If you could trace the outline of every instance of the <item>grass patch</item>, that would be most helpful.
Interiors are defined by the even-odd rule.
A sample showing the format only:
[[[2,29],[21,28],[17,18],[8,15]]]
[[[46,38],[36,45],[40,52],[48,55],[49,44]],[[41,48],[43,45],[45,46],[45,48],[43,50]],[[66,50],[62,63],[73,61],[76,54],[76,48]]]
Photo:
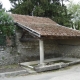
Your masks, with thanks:
[[[14,64],[10,65],[0,66],[0,73],[9,72],[17,71],[24,70],[26,70],[21,66],[20,66],[17,64]]]

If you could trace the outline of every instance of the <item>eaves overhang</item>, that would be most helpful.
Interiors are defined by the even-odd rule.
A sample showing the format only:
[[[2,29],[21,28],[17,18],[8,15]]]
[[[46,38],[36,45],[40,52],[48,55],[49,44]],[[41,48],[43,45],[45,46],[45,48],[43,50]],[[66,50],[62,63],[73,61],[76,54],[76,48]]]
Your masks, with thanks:
[[[14,24],[22,28],[35,36],[39,38],[41,38],[41,37],[40,33],[30,28],[29,27],[22,24],[18,22],[14,22]]]

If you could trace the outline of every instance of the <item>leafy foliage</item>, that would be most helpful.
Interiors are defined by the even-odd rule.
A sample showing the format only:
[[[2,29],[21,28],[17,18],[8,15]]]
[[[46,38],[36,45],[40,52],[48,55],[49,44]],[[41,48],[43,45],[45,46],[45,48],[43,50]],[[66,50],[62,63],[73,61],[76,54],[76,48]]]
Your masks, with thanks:
[[[2,9],[2,4],[0,2],[0,9]]]
[[[70,27],[71,27],[72,23],[70,22],[71,14],[70,16],[67,12],[67,9],[65,5],[64,6],[63,1],[69,1],[67,0],[61,0],[61,3],[60,0],[9,0],[11,3],[13,7],[10,11],[13,13],[21,14],[30,15],[39,16],[44,17],[48,17],[60,24],[63,25]]]
[[[0,11],[0,33],[5,35],[9,36],[13,34],[14,34],[15,27],[14,26],[13,21],[11,17],[12,16],[9,16],[2,8]]]
[[[73,24],[73,27],[72,28],[79,30],[80,30],[80,3],[76,4],[75,4],[71,2],[70,3],[68,6],[68,13],[71,14],[71,18],[72,16],[71,20]]]

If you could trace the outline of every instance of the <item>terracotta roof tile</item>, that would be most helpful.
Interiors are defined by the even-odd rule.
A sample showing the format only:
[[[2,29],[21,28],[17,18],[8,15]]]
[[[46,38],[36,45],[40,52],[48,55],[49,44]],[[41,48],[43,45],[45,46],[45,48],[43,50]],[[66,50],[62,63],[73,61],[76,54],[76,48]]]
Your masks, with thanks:
[[[23,25],[24,25],[25,28],[25,25],[27,29],[28,28],[34,31],[42,36],[47,36],[50,37],[48,36],[59,37],[80,37],[80,31],[71,29],[57,24],[57,23],[48,18],[41,17],[27,16],[25,15],[11,14],[12,18],[13,16],[14,21]]]

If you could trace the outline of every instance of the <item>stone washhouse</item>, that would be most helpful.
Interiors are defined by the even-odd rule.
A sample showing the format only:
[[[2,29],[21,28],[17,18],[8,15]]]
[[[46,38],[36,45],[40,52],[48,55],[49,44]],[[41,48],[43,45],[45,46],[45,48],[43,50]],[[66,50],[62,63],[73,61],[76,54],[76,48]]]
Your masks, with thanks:
[[[22,55],[24,58],[24,62],[26,58],[26,61],[35,60],[40,60],[39,64],[42,65],[44,65],[44,60],[48,58],[53,58],[53,59],[57,57],[67,57],[76,58],[80,58],[80,31],[71,29],[64,26],[62,26],[60,25],[48,18],[40,17],[31,16],[25,15],[11,14],[11,15],[13,18],[15,24],[18,29],[17,30],[16,36],[17,38],[17,45],[18,53]]]

